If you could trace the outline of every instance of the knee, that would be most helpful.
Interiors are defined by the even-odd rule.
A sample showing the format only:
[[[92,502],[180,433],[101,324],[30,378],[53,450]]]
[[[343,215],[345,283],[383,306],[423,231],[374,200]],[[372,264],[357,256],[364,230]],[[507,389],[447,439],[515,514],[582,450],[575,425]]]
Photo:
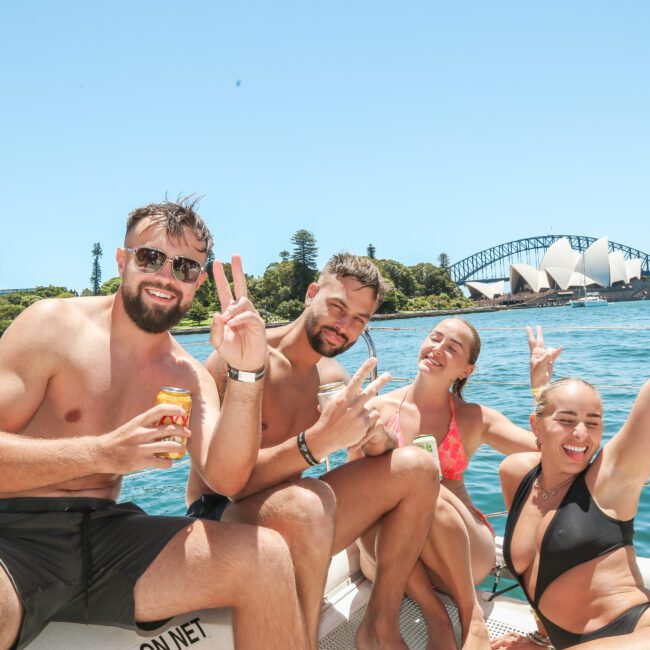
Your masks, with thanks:
[[[434,518],[432,525],[436,530],[442,530],[449,534],[461,535],[469,544],[469,538],[467,529],[462,518],[454,506],[446,500],[439,498],[436,503]]]
[[[408,481],[412,488],[417,489],[426,489],[428,493],[432,493],[436,496],[440,487],[439,472],[439,465],[438,460],[435,455],[417,447],[413,446],[407,446],[393,451],[393,467],[400,475],[404,481]]]
[[[334,530],[335,500],[333,492],[330,486],[322,481],[314,479],[301,479],[284,491],[281,507],[269,515],[263,525],[269,526],[283,534],[291,545],[303,543],[314,544],[323,544],[330,548]]]

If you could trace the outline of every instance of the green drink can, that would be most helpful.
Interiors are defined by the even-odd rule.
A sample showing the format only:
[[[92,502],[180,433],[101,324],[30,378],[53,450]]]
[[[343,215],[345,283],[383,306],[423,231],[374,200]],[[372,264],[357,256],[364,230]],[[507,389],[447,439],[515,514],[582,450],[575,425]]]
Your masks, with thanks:
[[[415,437],[412,444],[419,447],[432,454],[434,454],[436,459],[438,460],[437,442],[434,436],[426,434],[422,434]],[[442,474],[440,471],[440,477],[442,480]]]
[[[413,440],[413,444],[437,456],[437,442],[434,436],[426,434],[416,436]]]

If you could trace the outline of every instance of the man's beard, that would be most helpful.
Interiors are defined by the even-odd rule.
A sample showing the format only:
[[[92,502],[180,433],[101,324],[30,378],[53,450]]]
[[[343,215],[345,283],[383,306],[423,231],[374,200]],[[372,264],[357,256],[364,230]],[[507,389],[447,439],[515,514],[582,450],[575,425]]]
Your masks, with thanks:
[[[148,333],[156,334],[164,332],[178,324],[189,309],[191,304],[183,307],[180,301],[181,295],[177,292],[166,288],[164,291],[174,294],[178,299],[171,308],[144,305],[142,294],[147,286],[154,288],[153,285],[140,285],[133,293],[122,283],[122,299],[126,313],[139,328]]]
[[[350,341],[348,337],[336,329],[332,327],[325,326],[319,327],[313,314],[309,313],[305,317],[304,328],[308,340],[313,350],[322,356],[330,358],[334,357],[344,352],[352,346],[357,340]],[[334,346],[322,338],[325,331],[329,331],[344,339],[344,343],[338,346]]]

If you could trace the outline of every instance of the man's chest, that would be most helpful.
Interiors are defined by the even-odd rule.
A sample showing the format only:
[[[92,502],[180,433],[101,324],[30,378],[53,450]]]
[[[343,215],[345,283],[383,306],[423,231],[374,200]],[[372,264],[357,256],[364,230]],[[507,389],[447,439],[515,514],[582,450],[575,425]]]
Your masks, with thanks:
[[[317,394],[319,382],[318,373],[314,373],[307,377],[271,377],[265,386],[263,402],[262,419],[262,446],[267,447],[279,444],[313,425],[319,418]]]
[[[155,405],[157,393],[162,386],[176,386],[196,392],[196,381],[186,367],[167,358],[139,362],[133,355],[117,354],[100,346],[83,349],[69,356],[50,380],[42,403],[26,430],[41,431],[53,436],[73,436],[99,434],[113,430]]]

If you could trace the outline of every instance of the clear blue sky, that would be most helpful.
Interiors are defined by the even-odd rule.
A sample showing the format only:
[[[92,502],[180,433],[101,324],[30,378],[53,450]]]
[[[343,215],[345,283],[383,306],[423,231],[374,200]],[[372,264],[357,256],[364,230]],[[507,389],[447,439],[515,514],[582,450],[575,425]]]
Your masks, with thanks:
[[[650,252],[650,3],[585,0],[437,2],[292,2],[32,1],[0,3],[0,85],[1,289],[58,283],[79,290],[89,285],[92,244],[101,242],[103,279],[116,275],[114,251],[122,243],[127,212],[142,204],[194,191],[205,196],[200,210],[215,234],[217,258],[241,252],[247,272],[259,274],[289,246],[292,233],[303,227],[315,233],[322,263],[331,253],[345,249],[363,254],[371,241],[379,255],[411,263],[434,261],[443,250],[454,262],[487,246],[547,232],[603,236]]]

